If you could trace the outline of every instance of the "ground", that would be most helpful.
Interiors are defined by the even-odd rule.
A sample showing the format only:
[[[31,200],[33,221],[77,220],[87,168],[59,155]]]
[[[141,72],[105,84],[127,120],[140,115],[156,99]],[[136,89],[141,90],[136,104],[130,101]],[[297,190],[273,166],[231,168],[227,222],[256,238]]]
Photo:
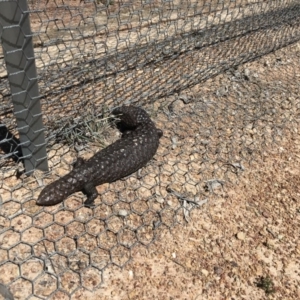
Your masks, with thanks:
[[[71,196],[62,204],[46,208],[36,207],[35,201],[44,185],[67,173],[78,155],[86,158],[119,137],[118,131],[106,122],[103,132],[103,144],[92,143],[75,151],[74,147],[58,142],[48,151],[51,174],[46,176],[37,172],[34,176],[16,178],[13,173],[2,169],[1,206],[0,262],[0,282],[8,286],[16,299],[133,299],[227,299],[300,299],[300,293],[300,226],[300,154],[299,120],[300,96],[300,43],[296,43],[219,75],[172,96],[158,99],[143,106],[157,125],[164,133],[154,159],[138,173],[118,182],[97,187],[100,196],[96,200],[96,209],[88,209],[81,206],[85,198],[81,192]]]
[[[163,227],[156,241],[147,248],[139,246],[133,252],[133,259],[123,269],[111,268],[104,273],[104,284],[96,294],[103,299],[257,299],[300,299],[300,250],[299,235],[300,216],[299,203],[300,199],[299,176],[300,151],[299,125],[296,121],[292,123],[293,128],[286,128],[287,132],[282,134],[278,140],[279,144],[273,143],[266,147],[262,145],[268,142],[263,127],[257,126],[255,135],[259,135],[262,139],[255,149],[257,155],[250,155],[251,159],[243,162],[245,170],[238,177],[235,184],[226,183],[208,202],[199,209],[192,210],[190,223],[183,222],[170,229]],[[294,61],[292,53],[299,53],[299,43],[241,67],[252,72],[259,70],[268,62],[272,63],[279,59],[285,64],[284,56],[288,54],[290,62]],[[216,90],[222,87],[218,83],[224,81],[224,74],[194,88],[190,92],[199,97],[200,90],[210,89],[213,84]],[[267,82],[277,75],[286,85],[290,85],[288,72],[280,72],[280,68],[269,69],[263,80]],[[294,95],[295,102],[291,103],[296,112],[299,108],[299,95]],[[85,296],[87,300],[92,294],[78,292],[78,299]],[[299,66],[296,57],[294,70],[299,78]],[[275,126],[281,123],[275,116],[270,126]],[[170,139],[162,140],[162,148],[170,143]],[[274,108],[278,109],[275,97],[271,99]],[[182,125],[187,137],[189,126]],[[225,124],[222,129],[223,137],[228,129]],[[180,113],[186,112],[186,105],[182,105]],[[180,123],[174,120],[175,126],[181,127]],[[185,157],[178,159],[178,163],[185,161]],[[286,108],[277,115],[282,117]],[[284,98],[279,98],[280,103],[284,102]],[[197,162],[200,166],[202,157]],[[198,119],[199,125],[203,121]],[[232,141],[222,142],[226,144]]]

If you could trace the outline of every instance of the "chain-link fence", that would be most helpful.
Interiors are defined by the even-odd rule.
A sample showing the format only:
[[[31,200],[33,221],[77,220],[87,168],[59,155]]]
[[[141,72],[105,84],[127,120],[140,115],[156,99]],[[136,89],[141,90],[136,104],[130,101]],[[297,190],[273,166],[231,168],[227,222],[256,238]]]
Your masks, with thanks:
[[[0,150],[0,162],[1,282],[12,291],[15,299],[52,299],[77,298],[79,289],[97,290],[103,280],[103,270],[112,265],[123,267],[132,259],[132,251],[138,244],[147,246],[153,243],[162,228],[173,228],[177,223],[189,221],[191,209],[205,206],[215,194],[225,186],[239,181],[245,170],[260,168],[267,154],[281,148],[296,137],[299,118],[300,71],[299,66],[300,2],[291,0],[247,1],[192,0],[104,1],[0,1],[0,36],[2,47],[0,54],[0,95],[1,99]],[[97,186],[99,196],[93,209],[83,207],[83,194],[76,193],[57,206],[44,208],[34,205],[42,187],[68,173],[77,157],[87,158],[119,137],[110,114],[112,108],[124,104],[134,104],[146,109],[157,126],[165,132],[154,160],[136,174],[114,183]],[[265,55],[294,43],[290,56],[264,59]],[[48,170],[48,165],[51,172],[43,175],[39,170]]]

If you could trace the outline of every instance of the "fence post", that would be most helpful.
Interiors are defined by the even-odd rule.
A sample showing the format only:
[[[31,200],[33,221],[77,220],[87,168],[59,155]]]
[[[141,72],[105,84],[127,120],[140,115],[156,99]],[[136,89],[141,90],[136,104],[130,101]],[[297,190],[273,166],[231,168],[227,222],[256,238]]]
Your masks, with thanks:
[[[48,171],[48,165],[46,151],[46,146],[39,94],[34,54],[27,1],[28,0],[8,1],[0,1],[0,34],[7,70],[16,120],[20,138],[20,143],[22,150],[26,174],[32,173],[34,169],[39,169],[43,171]]]

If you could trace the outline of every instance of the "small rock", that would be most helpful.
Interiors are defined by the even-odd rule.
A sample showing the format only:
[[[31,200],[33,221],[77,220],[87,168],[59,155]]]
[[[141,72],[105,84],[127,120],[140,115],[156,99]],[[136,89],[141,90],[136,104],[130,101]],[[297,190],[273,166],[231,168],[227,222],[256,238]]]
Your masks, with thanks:
[[[217,275],[221,275],[223,273],[223,269],[217,266],[215,266],[214,269],[214,273]]]
[[[240,163],[233,163],[232,166],[234,166],[236,169],[240,169],[241,171],[245,171],[245,167]]]
[[[161,204],[163,204],[165,200],[161,197],[160,197],[156,199],[157,202]]]
[[[170,200],[168,200],[167,203],[169,206],[172,206],[172,201]]]
[[[129,279],[133,279],[133,271],[131,270],[129,270],[128,274],[129,272]]]
[[[170,106],[169,109],[170,111],[176,114],[180,114],[185,105],[183,101],[179,100],[175,100]]]
[[[246,68],[245,68],[244,72],[244,76],[246,80],[249,80],[250,74],[250,70]]]
[[[190,103],[192,99],[191,98],[189,95],[185,94],[180,94],[179,97],[180,101],[181,100],[186,104]]]
[[[118,215],[122,217],[126,217],[128,214],[127,210],[122,209],[118,211]]]
[[[228,90],[227,86],[224,86],[220,88],[216,91],[216,95],[219,97],[223,97],[227,95],[228,94]]]
[[[263,229],[259,231],[259,234],[262,236],[266,236],[268,233],[266,230],[265,226]]]
[[[211,142],[208,140],[201,140],[200,143],[204,145],[207,145]]]
[[[172,144],[172,148],[173,150],[177,148],[178,140],[179,139],[175,136],[173,137],[171,137]]]
[[[241,232],[237,233],[237,238],[240,240],[244,240],[245,238],[245,233],[244,232]]]
[[[238,267],[238,265],[235,261],[231,261],[230,263],[232,267]]]
[[[280,239],[281,241],[284,237],[284,235],[280,234],[278,236],[279,241]]]
[[[212,179],[207,181],[206,182],[206,183],[204,187],[205,190],[211,192],[215,192],[213,191],[223,186],[225,182],[226,181],[216,179]]]
[[[201,272],[204,276],[208,276],[209,273],[208,270],[204,269],[202,269]]]

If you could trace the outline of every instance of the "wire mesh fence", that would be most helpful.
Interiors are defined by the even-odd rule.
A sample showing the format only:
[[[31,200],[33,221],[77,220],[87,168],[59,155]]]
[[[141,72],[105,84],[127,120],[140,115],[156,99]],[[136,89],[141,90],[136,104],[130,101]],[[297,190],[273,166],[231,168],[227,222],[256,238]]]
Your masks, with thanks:
[[[139,1],[122,0],[108,1],[38,1],[28,1],[28,9],[17,3],[20,16],[29,15],[37,78],[31,78],[24,84],[30,103],[40,102],[42,114],[30,110],[30,106],[17,108],[11,100],[21,92],[10,87],[9,64],[4,60],[7,50],[3,38],[12,27],[17,27],[22,35],[23,22],[0,24],[0,33],[3,49],[0,53],[0,67],[1,123],[0,127],[1,169],[0,177],[1,259],[1,282],[12,291],[15,299],[29,299],[33,296],[42,299],[77,298],[82,289],[96,291],[102,283],[104,270],[112,265],[123,267],[128,264],[137,245],[147,246],[153,243],[163,228],[172,228],[177,224],[189,221],[191,210],[207,205],[214,197],[225,195],[224,187],[238,182],[248,169],[261,169],[267,156],[297,138],[299,123],[299,76],[300,4],[296,1],[246,1],[242,0],[230,1],[159,0]],[[122,180],[96,187],[99,194],[94,209],[83,207],[83,194],[76,193],[57,206],[45,208],[36,206],[35,202],[42,188],[70,171],[73,163],[79,157],[89,158],[97,151],[119,138],[120,133],[114,126],[110,111],[115,107],[124,104],[138,105],[146,109],[155,123],[164,133],[157,153],[152,161],[137,173]],[[24,157],[30,156],[46,145],[50,173],[44,174],[37,170],[30,177],[24,172]],[[37,126],[35,117],[42,117],[44,127],[40,124],[36,128],[45,135],[45,142],[33,141],[30,148],[26,148],[27,127]],[[282,52],[279,56],[264,56],[289,45],[290,54]],[[35,80],[38,84],[38,95],[30,95],[30,83]],[[23,68],[32,62],[32,56],[24,55]],[[15,120],[24,113],[27,123],[23,126]],[[34,160],[33,169],[38,169],[39,160]],[[20,45],[24,54],[27,43]],[[38,157],[45,161],[45,153]]]

